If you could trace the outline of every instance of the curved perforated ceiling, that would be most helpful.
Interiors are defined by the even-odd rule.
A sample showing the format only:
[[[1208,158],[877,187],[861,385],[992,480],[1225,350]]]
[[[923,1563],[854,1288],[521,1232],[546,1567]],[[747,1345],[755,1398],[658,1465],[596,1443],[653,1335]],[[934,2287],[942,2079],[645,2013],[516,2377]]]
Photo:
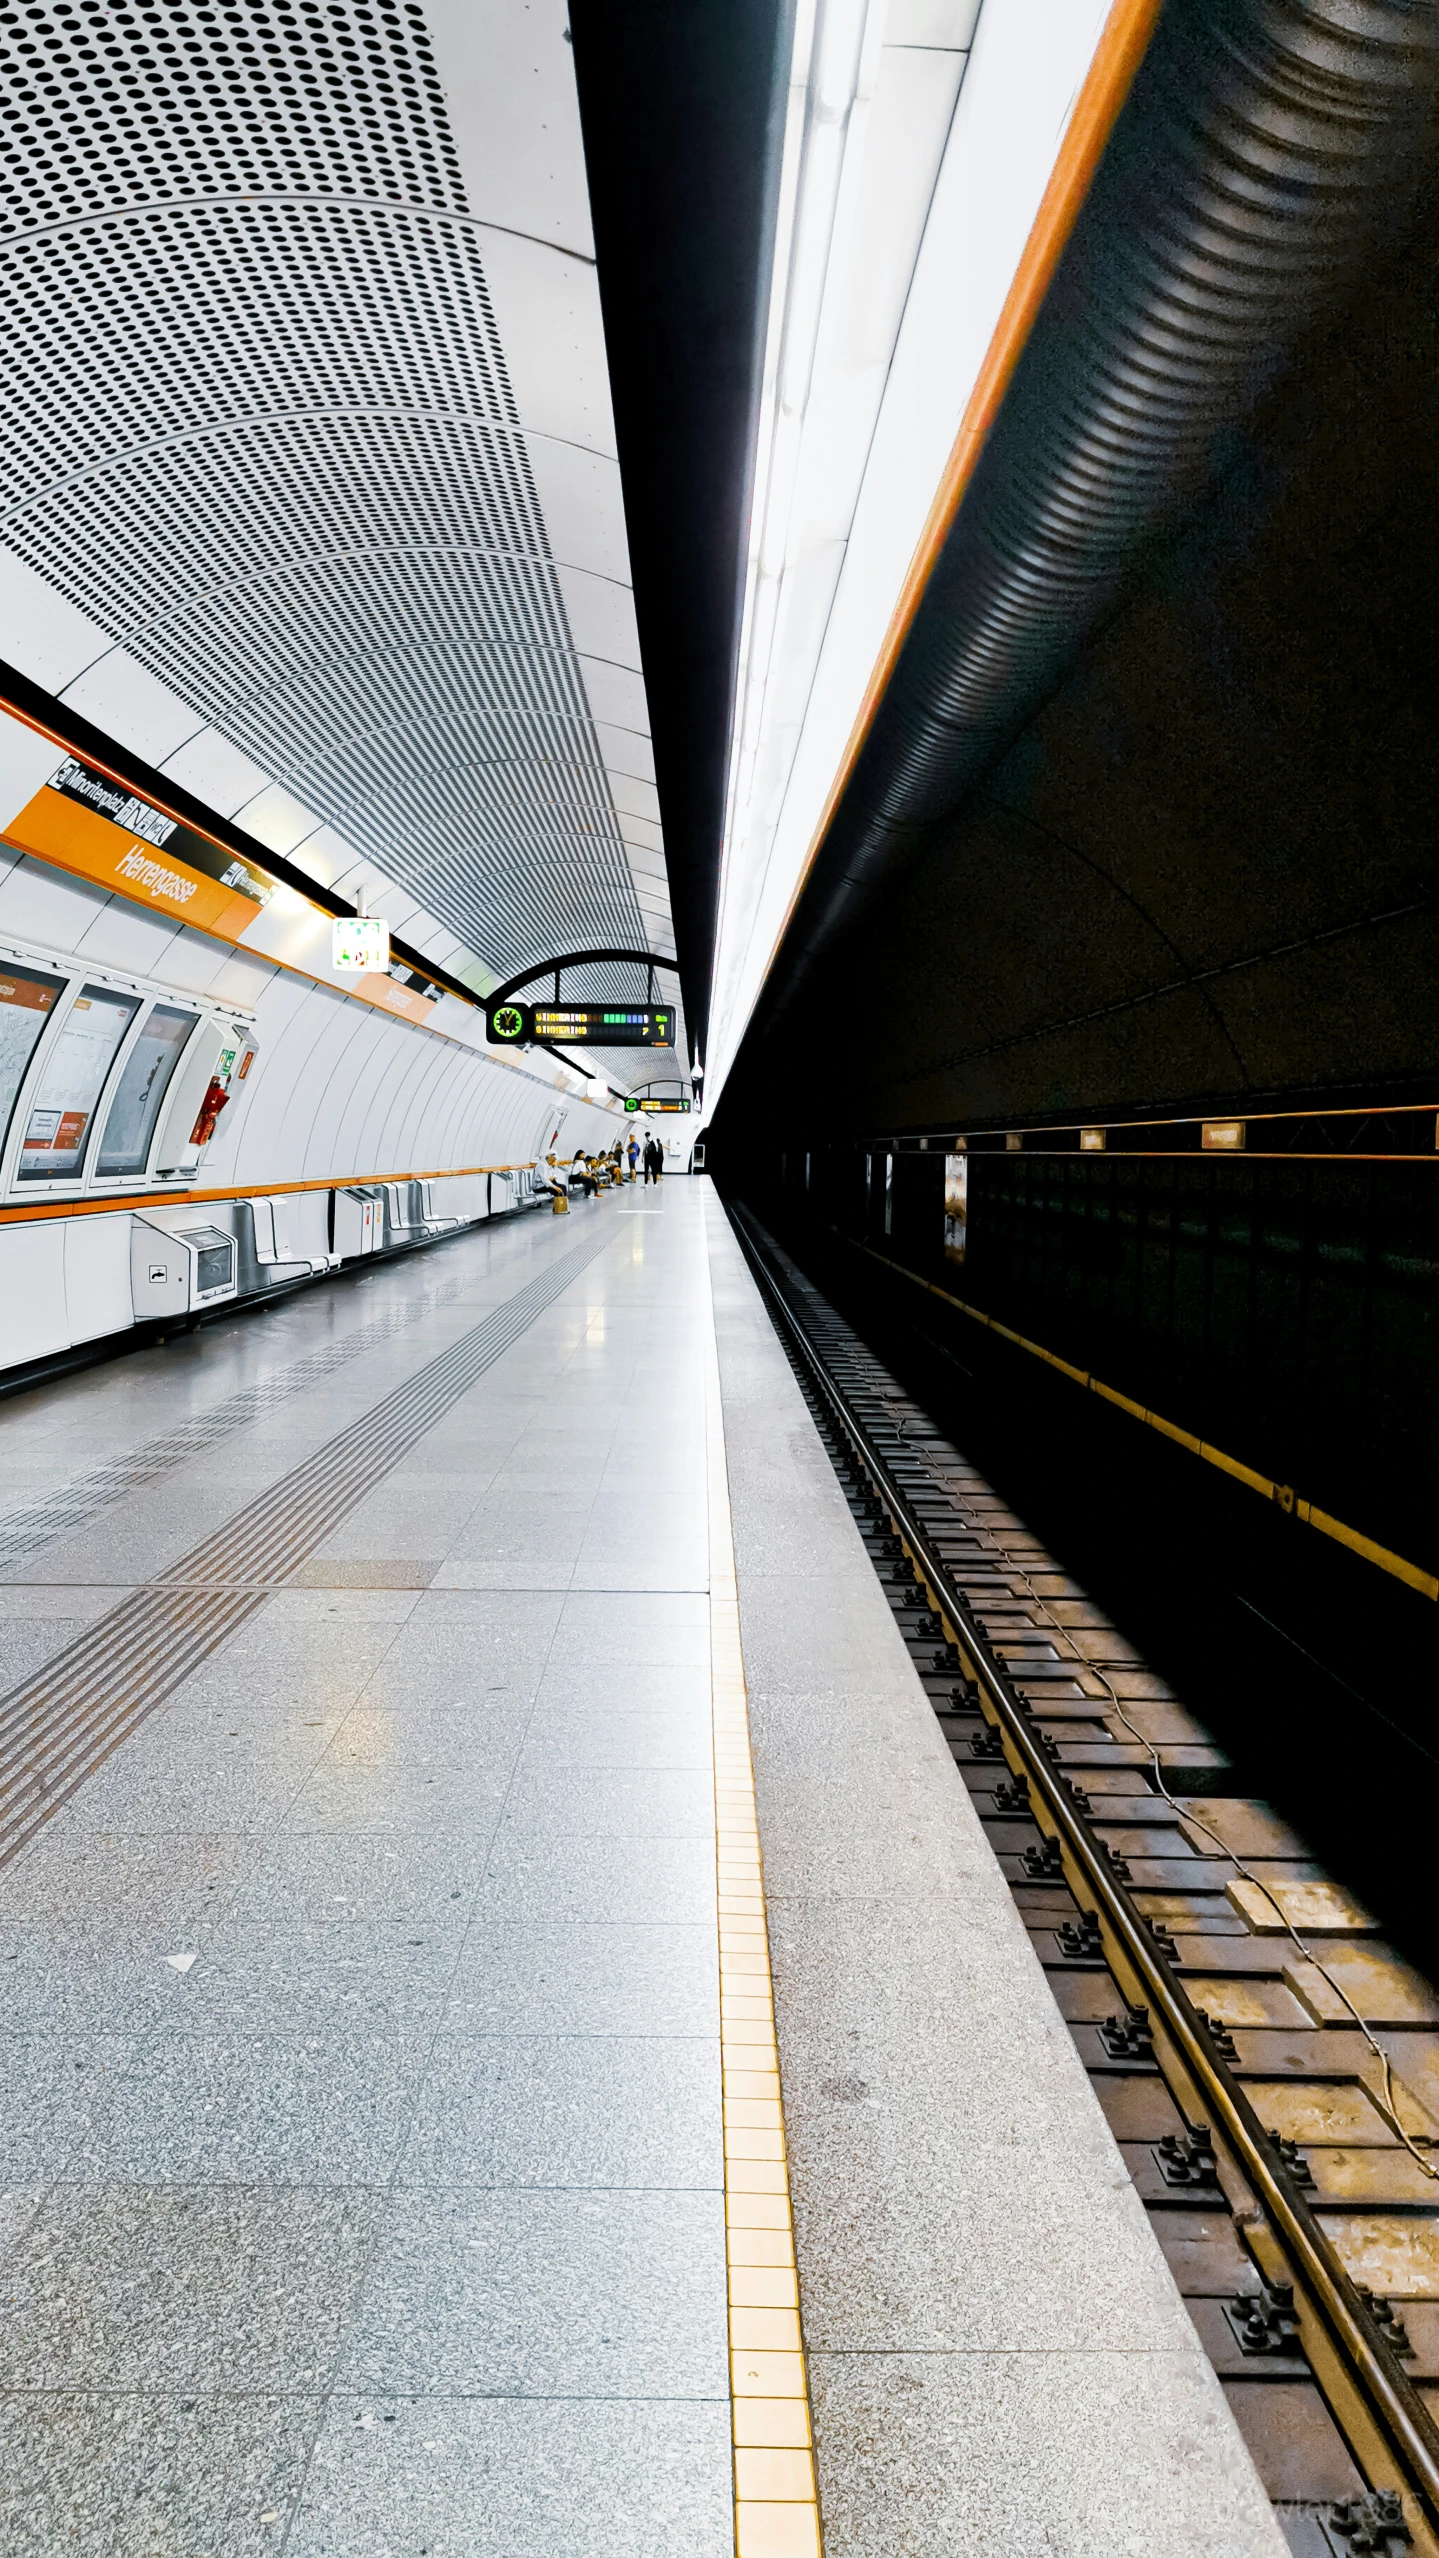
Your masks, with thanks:
[[[663,891],[639,897],[624,828],[655,857],[656,833],[618,818],[607,767],[649,772],[647,736],[636,725],[632,759],[601,743],[533,476],[422,8],[251,0],[243,7],[56,0],[0,13],[8,109],[0,174],[0,276],[11,346],[0,426],[0,538],[447,923],[496,975],[587,941],[670,947]]]

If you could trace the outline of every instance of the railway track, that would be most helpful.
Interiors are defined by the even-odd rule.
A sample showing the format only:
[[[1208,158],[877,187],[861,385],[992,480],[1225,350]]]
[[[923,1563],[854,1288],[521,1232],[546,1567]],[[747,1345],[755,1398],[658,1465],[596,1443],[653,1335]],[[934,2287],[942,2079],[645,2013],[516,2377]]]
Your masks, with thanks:
[[[1244,1793],[1240,1771],[746,1210],[730,1209],[734,1224],[940,1722],[1200,2336],[1247,2438],[1296,2558],[1439,2557],[1439,1997],[1383,1940],[1378,1925],[1265,1802]]]

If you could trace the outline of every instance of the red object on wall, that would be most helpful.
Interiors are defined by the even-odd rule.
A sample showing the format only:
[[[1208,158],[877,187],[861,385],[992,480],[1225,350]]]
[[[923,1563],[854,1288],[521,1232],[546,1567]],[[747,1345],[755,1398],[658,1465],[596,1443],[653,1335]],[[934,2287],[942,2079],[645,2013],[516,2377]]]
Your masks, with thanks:
[[[191,1144],[204,1145],[213,1137],[220,1114],[227,1105],[229,1096],[225,1085],[217,1078],[212,1077],[203,1100],[191,1137]]]

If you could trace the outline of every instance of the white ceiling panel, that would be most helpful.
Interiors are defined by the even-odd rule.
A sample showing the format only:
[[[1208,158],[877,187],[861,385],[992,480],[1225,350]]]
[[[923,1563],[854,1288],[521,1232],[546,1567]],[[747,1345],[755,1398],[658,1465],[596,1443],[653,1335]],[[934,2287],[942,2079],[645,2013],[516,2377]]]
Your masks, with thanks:
[[[883,27],[884,46],[967,50],[971,42],[979,12],[980,0],[888,0]]]
[[[602,659],[582,656],[579,660],[594,719],[612,723],[636,725],[648,714],[642,676]]]
[[[0,655],[42,688],[57,694],[114,644],[111,637],[45,579],[37,570],[10,550],[0,547],[0,630],[4,630]]]
[[[204,725],[193,708],[150,670],[120,649],[113,649],[66,686],[62,698],[70,706],[155,766],[163,762]]]
[[[519,420],[527,436],[541,434],[613,457],[616,451],[597,277],[594,267],[549,245],[503,231],[481,228],[478,242]]]
[[[7,826],[53,774],[61,758],[54,742],[6,715],[0,718],[0,830]]]
[[[223,816],[233,816],[236,810],[257,798],[268,782],[268,776],[245,752],[213,727],[203,727],[162,764],[161,770]]]
[[[622,832],[627,834],[626,819],[633,817],[643,818],[657,828],[660,823],[659,797],[653,786],[637,777],[624,774],[612,777],[616,809],[621,819]]]
[[[280,785],[273,783],[235,812],[236,820],[263,845],[283,856],[289,855],[308,838],[318,833],[321,820]]]
[[[716,1099],[784,930],[876,669],[892,616],[1104,22],[1108,0],[957,0],[860,0],[853,25],[861,34],[842,80],[810,79],[815,19],[798,20],[780,236],[788,267],[777,258],[756,475],[738,715],[731,758],[710,1035],[710,1103]]]
[[[638,672],[641,665],[638,635],[631,587],[561,565],[557,572],[573,640],[581,654],[607,660]]]
[[[528,459],[553,558],[561,566],[577,568],[619,584],[629,584],[630,573],[619,465],[609,457],[545,436],[526,437]]]
[[[340,878],[356,867],[356,855],[353,847],[330,826],[322,825],[304,840],[301,868],[323,885],[334,889]]]
[[[632,626],[557,568],[627,587],[630,573],[563,0],[430,0],[429,8],[166,0],[161,43],[146,12],[33,0],[24,24],[38,78],[18,92],[0,139],[11,182],[0,213],[0,279],[13,347],[12,390],[0,418],[7,542],[55,603],[45,626],[46,667],[96,723],[218,797],[226,740],[273,782],[237,812],[277,848],[295,846],[287,800],[410,897],[496,978],[557,948],[670,936],[639,899],[610,791],[609,766],[652,773]],[[57,94],[86,136],[78,157],[46,101]],[[95,628],[117,644],[92,664]]]
[[[660,827],[640,817],[626,816],[622,821],[622,828],[626,844],[632,848],[638,846],[658,852],[662,847],[663,839]]]
[[[593,257],[593,240],[565,0],[455,0],[426,0],[425,14],[470,207],[477,218]]]
[[[655,777],[653,746],[647,728],[643,732],[619,728],[602,721],[597,721],[597,734],[606,766],[612,776],[636,776],[653,784]]]

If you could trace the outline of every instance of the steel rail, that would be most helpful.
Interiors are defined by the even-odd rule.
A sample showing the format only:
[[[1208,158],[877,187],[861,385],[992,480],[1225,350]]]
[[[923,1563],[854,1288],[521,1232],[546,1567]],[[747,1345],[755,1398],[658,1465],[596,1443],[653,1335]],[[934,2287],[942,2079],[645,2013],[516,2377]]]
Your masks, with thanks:
[[[1291,2183],[1247,2094],[1217,2057],[1181,1982],[1170,1972],[1155,1941],[1041,1748],[1026,1712],[905,1492],[809,1337],[741,1214],[730,1217],[751,1269],[827,1412],[882,1496],[1005,1735],[1015,1749],[1056,1837],[1149,1999],[1197,2089],[1290,2260],[1291,2269],[1332,2341],[1400,2475],[1371,2484],[1407,2487],[1420,2501],[1432,2526],[1439,2527],[1439,2429],[1395,2355],[1375,2331],[1361,2296],[1307,2202]]]

